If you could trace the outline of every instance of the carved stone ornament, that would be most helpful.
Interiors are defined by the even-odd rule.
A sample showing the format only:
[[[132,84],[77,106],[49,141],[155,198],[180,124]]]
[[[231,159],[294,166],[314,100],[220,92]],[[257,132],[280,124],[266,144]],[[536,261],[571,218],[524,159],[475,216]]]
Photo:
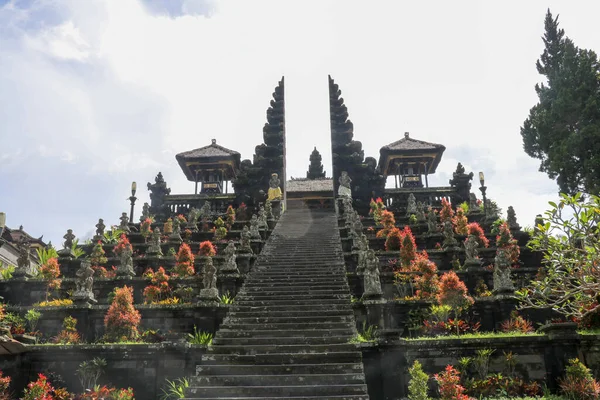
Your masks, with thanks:
[[[161,234],[160,229],[157,227],[153,230],[149,246],[146,251],[147,255],[155,257],[159,257],[163,255],[163,254],[161,247]]]
[[[413,193],[410,193],[408,197],[407,205],[407,209],[406,216],[408,216],[415,215],[417,212],[417,208],[416,199]]]
[[[443,245],[442,245],[444,249],[453,248],[457,247],[458,243],[458,242],[455,237],[452,222],[448,220],[444,223],[443,228],[443,232],[444,238]]]
[[[150,207],[149,203],[145,202],[142,209],[142,213],[140,217],[140,221],[141,223],[145,221],[146,219],[150,217],[150,213],[149,209]]]
[[[511,263],[506,249],[498,248],[496,253],[493,276],[493,284],[494,292],[500,293],[513,292],[515,288],[511,278]]]
[[[118,229],[123,231],[124,233],[129,234],[130,232],[129,222],[129,218],[126,212],[123,212],[120,218],[120,224],[118,227]]]
[[[94,270],[91,266],[91,263],[87,260],[82,260],[80,267],[76,272],[76,277],[75,281],[76,289],[72,296],[72,300],[76,303],[95,303],[97,302],[93,294]]]
[[[352,180],[348,174],[347,171],[342,171],[339,180],[338,196],[343,197],[352,198],[351,184]]]
[[[243,229],[240,236],[240,252],[243,253],[253,253],[250,242],[252,238],[250,231],[247,225],[244,225]]]
[[[226,259],[225,265],[222,266],[221,269],[222,272],[233,273],[240,273],[237,267],[236,258],[236,248],[233,240],[229,240],[227,247],[224,249],[223,253]]]
[[[433,234],[438,233],[438,229],[437,216],[434,211],[432,207],[428,207],[427,218],[428,234]]]
[[[253,214],[250,223],[250,230],[251,238],[254,240],[260,240],[261,236],[259,228],[259,222],[258,218],[256,214]]]
[[[125,246],[123,250],[119,254],[120,263],[117,269],[117,276],[124,277],[131,277],[136,275],[133,268],[133,252],[131,246]]]
[[[382,291],[379,272],[379,260],[376,256],[374,250],[371,249],[367,251],[366,267],[363,274],[364,288],[363,298],[381,298],[383,293]]]
[[[216,286],[217,280],[216,269],[213,264],[212,257],[208,257],[204,263],[203,268],[203,287],[200,291],[199,300],[202,301],[218,302],[219,299],[218,294],[218,290]]]

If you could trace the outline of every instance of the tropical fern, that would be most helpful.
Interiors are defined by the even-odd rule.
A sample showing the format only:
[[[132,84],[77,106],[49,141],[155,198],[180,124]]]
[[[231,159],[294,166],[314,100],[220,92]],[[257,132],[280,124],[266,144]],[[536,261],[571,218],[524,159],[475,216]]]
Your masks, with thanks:
[[[186,390],[189,386],[189,381],[185,378],[181,378],[171,381],[167,379],[166,382],[167,382],[166,387],[162,389],[162,393],[160,400],[182,399],[185,398],[185,394]]]
[[[213,338],[213,334],[207,332],[201,331],[202,332],[197,331],[197,329],[195,325],[193,334],[188,334],[188,342],[192,344],[197,344],[201,345],[210,346],[212,343]]]

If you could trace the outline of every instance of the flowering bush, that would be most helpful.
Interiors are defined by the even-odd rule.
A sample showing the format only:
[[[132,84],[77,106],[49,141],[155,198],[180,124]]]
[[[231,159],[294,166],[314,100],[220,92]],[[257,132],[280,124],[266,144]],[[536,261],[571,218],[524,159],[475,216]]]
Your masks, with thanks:
[[[163,234],[165,235],[169,235],[173,233],[173,222],[172,218],[168,218],[166,222],[163,225]]]
[[[151,280],[151,284],[144,289],[143,294],[145,303],[155,303],[168,298],[169,294],[172,292],[168,282],[169,278],[163,267],[159,267],[155,273],[152,269],[148,269],[144,272],[143,277]]]
[[[459,235],[467,235],[468,233],[467,224],[468,226],[468,218],[466,217],[464,209],[461,207],[457,208],[455,216],[453,217],[452,222],[455,228],[455,233]]]
[[[76,329],[77,319],[67,315],[63,321],[63,329],[57,336],[53,338],[52,342],[59,344],[76,344],[81,342],[81,338],[79,334]]]
[[[99,267],[107,263],[108,259],[106,258],[104,248],[103,250],[102,242],[98,241],[94,246],[90,255],[90,262],[92,267]]]
[[[411,262],[415,259],[416,255],[416,241],[409,226],[405,226],[402,232],[402,239],[400,253],[401,264],[406,267],[410,266]]]
[[[47,377],[43,374],[40,373],[37,380],[28,384],[24,392],[23,400],[55,400],[51,393],[55,390],[54,389],[47,380]]]
[[[486,247],[486,249],[489,245],[489,241],[485,235],[484,231],[481,227],[477,222],[472,222],[474,223],[469,223],[467,226],[467,235],[472,235],[476,237],[477,237],[478,241],[480,247]]]
[[[383,210],[381,216],[380,224],[383,228],[377,232],[376,237],[379,238],[386,238],[387,236],[395,226],[395,218],[393,213],[389,211]]]
[[[114,298],[104,319],[104,323],[106,332],[106,337],[108,341],[120,341],[135,340],[139,337],[138,328],[141,318],[140,313],[133,307],[133,288],[126,286],[122,288],[116,288]]]
[[[132,246],[129,240],[125,234],[121,234],[121,235],[117,244],[114,248],[113,251],[116,255],[120,255],[124,250],[129,250],[133,251]]]
[[[376,200],[372,199],[371,198],[370,205],[369,215],[372,216],[376,224],[376,226],[380,226],[380,222],[382,218],[382,214],[385,209],[385,206],[382,199],[379,196]]]
[[[236,218],[236,214],[232,206],[230,205],[229,205],[226,212],[226,228],[230,230],[235,222]]]
[[[569,360],[569,364],[566,368],[566,376],[558,382],[563,394],[569,399],[580,400],[587,400],[598,399],[600,396],[600,385],[593,377],[590,371],[579,359],[576,358]]]
[[[217,252],[215,247],[212,243],[211,241],[204,241],[200,243],[199,250],[199,255],[204,257],[209,256],[215,256]]]
[[[61,285],[61,279],[59,279],[60,274],[61,276],[60,268],[57,257],[52,257],[40,266],[39,275],[42,279],[47,281],[46,301],[48,300],[49,292],[52,290],[59,289]]]
[[[436,297],[439,304],[448,305],[454,310],[457,316],[464,310],[471,306],[474,302],[473,298],[468,295],[468,291],[464,282],[462,282],[454,271],[450,271],[443,274],[440,279],[440,290]]]
[[[180,247],[177,254],[176,259],[176,263],[173,269],[173,275],[179,277],[183,277],[192,276],[195,274],[194,265],[194,256],[188,244],[183,243]]]
[[[440,221],[442,225],[447,221],[449,221],[453,222],[454,212],[454,211],[450,203],[447,199],[443,198],[442,199],[441,201],[442,207],[439,214],[440,218]]]
[[[150,235],[152,231],[151,226],[153,221],[152,219],[148,217],[140,224],[140,232],[142,236],[143,236],[145,240]]]
[[[110,388],[106,386],[97,387],[92,391],[88,392],[77,398],[77,400],[135,400],[134,393],[132,388],[122,389]]]
[[[514,239],[510,230],[507,222],[503,222],[499,227],[499,233],[496,239],[496,244],[497,248],[506,250],[512,265],[518,264],[519,260],[520,250],[516,240]]]
[[[394,227],[388,234],[385,243],[385,250],[388,251],[396,251],[400,250],[403,237],[401,231],[397,228]]]
[[[460,383],[460,374],[452,365],[448,365],[445,370],[445,371],[439,374],[435,374],[434,377],[439,386],[440,398],[443,400],[468,400],[469,398],[465,393],[465,388]]]
[[[3,376],[3,372],[1,370],[0,373],[0,400],[10,400],[10,395],[9,388],[11,381],[11,377],[6,376],[8,377]]]

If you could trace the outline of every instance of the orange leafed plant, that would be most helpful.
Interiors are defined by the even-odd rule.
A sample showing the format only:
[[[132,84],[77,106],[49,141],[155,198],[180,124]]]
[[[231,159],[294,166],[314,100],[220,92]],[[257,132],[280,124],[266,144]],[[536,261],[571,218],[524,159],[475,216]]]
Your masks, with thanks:
[[[133,288],[126,286],[120,288],[116,288],[114,298],[104,319],[104,323],[106,332],[106,336],[109,341],[137,340],[139,336],[138,327],[141,320],[141,316],[138,310],[136,310],[133,304]]]
[[[216,249],[212,242],[210,241],[205,241],[200,243],[200,248],[199,255],[202,256],[215,256],[216,254]]]
[[[194,265],[194,256],[189,245],[183,243],[180,247],[177,254],[176,259],[176,263],[172,271],[174,276],[181,277],[192,276],[195,274]]]
[[[382,229],[377,232],[376,237],[379,238],[386,238],[387,236],[395,226],[395,218],[393,213],[389,211],[384,210],[381,215],[381,219],[380,224],[381,222]]]

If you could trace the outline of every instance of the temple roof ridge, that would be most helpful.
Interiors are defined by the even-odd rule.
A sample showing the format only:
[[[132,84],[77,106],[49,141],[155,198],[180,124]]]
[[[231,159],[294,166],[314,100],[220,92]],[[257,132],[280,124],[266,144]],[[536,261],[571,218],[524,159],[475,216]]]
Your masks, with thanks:
[[[391,150],[432,150],[445,149],[444,145],[411,138],[409,132],[405,132],[404,137],[399,140],[382,147],[382,149]]]
[[[240,153],[236,151],[229,149],[217,144],[216,139],[212,139],[211,144],[206,146],[191,150],[180,153],[176,155],[176,159],[185,158],[208,157],[223,156],[240,155]]]

